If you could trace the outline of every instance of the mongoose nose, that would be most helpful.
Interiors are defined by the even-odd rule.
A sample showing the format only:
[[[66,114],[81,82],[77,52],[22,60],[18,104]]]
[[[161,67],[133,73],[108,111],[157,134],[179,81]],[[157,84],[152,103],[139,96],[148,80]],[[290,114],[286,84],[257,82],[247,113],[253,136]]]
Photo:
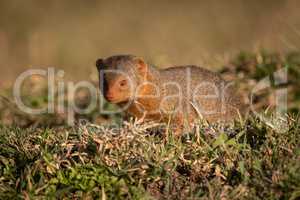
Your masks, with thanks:
[[[114,95],[110,94],[106,94],[105,96],[107,100],[112,101],[114,100]]]
[[[110,91],[108,91],[104,94],[105,96],[106,97],[111,98],[115,95]]]

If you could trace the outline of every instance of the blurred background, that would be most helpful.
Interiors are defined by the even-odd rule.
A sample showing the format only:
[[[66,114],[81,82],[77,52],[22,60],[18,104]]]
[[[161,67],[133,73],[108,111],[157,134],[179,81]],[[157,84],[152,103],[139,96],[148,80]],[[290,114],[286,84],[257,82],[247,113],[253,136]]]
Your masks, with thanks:
[[[29,68],[54,67],[65,70],[67,77],[75,80],[90,79],[90,75],[96,73],[94,66],[95,60],[99,57],[104,57],[116,54],[135,54],[145,57],[153,63],[158,65],[183,64],[194,64],[203,65],[208,68],[217,67],[225,63],[240,50],[255,51],[259,49],[269,49],[279,52],[297,50],[300,46],[300,2],[296,0],[260,0],[244,1],[240,0],[220,1],[148,1],[144,0],[130,1],[65,0],[35,1],[31,0],[21,1],[16,0],[8,1],[1,0],[0,5],[0,87],[10,83],[23,71]]]

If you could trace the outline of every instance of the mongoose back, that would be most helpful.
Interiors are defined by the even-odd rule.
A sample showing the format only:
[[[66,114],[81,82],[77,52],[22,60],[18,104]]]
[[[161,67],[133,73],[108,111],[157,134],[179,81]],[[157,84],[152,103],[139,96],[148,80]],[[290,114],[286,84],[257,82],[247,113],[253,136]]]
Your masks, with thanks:
[[[165,69],[157,69],[139,57],[131,55],[118,55],[103,59],[98,59],[96,65],[99,72],[100,88],[102,93],[107,101],[117,104],[126,112],[138,118],[142,118],[146,120],[153,120],[163,122],[168,122],[175,127],[177,133],[181,133],[184,127],[191,127],[194,123],[196,119],[203,118],[211,123],[231,121],[237,117],[242,106],[239,96],[232,86],[221,78],[218,74],[197,66],[178,66]]]

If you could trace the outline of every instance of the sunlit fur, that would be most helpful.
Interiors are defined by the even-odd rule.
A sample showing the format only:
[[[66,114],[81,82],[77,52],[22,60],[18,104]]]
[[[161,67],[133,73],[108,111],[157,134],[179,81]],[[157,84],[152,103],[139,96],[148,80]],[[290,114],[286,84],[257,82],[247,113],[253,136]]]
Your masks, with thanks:
[[[237,91],[231,88],[223,89],[223,86],[227,84],[218,74],[197,66],[179,66],[161,70],[151,66],[142,59],[131,55],[112,56],[106,59],[99,59],[97,62],[97,67],[100,73],[100,83],[103,82],[106,87],[102,87],[102,92],[104,96],[109,102],[118,104],[120,106],[126,106],[126,112],[136,117],[152,120],[160,121],[168,123],[170,121],[178,130],[187,124],[189,126],[194,123],[197,118],[203,118],[209,122],[230,121],[237,117],[242,107]],[[215,89],[222,93],[223,97],[210,98],[214,97]],[[201,112],[212,109],[214,113]],[[125,80],[126,86],[119,84]],[[193,92],[197,92],[195,100],[193,94]],[[201,85],[207,82],[209,86]],[[179,86],[181,92],[178,93]],[[198,86],[201,86],[200,90]]]

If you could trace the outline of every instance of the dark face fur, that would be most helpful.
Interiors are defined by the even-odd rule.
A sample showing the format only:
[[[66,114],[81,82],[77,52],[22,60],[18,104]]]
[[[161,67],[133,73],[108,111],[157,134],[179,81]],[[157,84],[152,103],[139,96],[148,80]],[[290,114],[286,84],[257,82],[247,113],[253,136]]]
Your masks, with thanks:
[[[106,100],[112,103],[120,103],[129,101],[135,97],[135,92],[137,85],[139,81],[138,74],[140,64],[136,57],[128,55],[122,55],[120,56],[113,56],[106,59],[98,59],[96,63],[97,68],[99,73],[99,77],[100,89]]]

